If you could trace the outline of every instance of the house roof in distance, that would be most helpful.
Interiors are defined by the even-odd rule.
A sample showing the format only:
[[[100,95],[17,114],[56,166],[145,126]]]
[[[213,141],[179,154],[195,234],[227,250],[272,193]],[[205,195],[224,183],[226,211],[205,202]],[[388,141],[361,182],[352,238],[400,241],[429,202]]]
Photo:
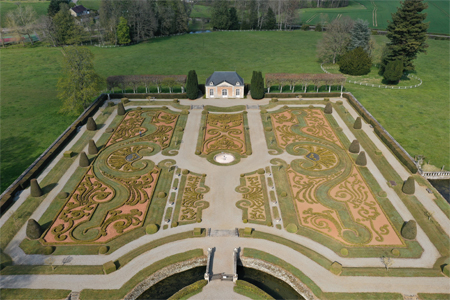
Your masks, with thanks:
[[[232,85],[236,85],[238,81],[240,85],[244,85],[244,80],[234,71],[216,71],[206,80],[206,84],[208,87],[212,81],[214,86],[216,86],[224,81]]]
[[[85,11],[87,11],[87,9],[82,5],[77,5],[79,6],[75,6],[71,8],[75,13],[81,13]]]

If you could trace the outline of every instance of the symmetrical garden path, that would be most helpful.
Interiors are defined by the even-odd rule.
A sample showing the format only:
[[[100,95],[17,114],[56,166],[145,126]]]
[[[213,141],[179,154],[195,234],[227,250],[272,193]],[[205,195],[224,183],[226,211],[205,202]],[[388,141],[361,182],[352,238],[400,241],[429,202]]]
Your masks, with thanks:
[[[300,270],[311,279],[325,292],[397,292],[410,295],[420,293],[450,293],[449,282],[447,277],[385,277],[363,276],[336,276],[307,257],[289,247],[266,240],[227,236],[187,239],[165,244],[140,255],[118,270],[108,275],[8,275],[0,277],[0,288],[69,289],[75,291],[86,289],[118,289],[137,272],[165,257],[192,249],[203,248],[216,247],[216,255],[213,264],[213,273],[232,273],[232,251],[235,247],[260,249],[284,260]],[[199,174],[206,174],[205,185],[211,189],[204,196],[209,205],[203,212],[201,224],[190,224],[159,231],[152,235],[145,235],[123,246],[109,255],[72,255],[69,265],[99,265],[118,258],[136,248],[168,235],[188,231],[199,226],[216,230],[231,230],[248,226],[242,222],[242,211],[234,204],[243,196],[235,190],[240,184],[240,174],[254,171],[262,167],[271,165],[270,160],[276,157],[288,162],[300,158],[285,152],[277,156],[269,155],[259,109],[248,109],[248,120],[253,153],[233,166],[218,166],[195,154],[199,129],[201,125],[202,109],[191,109],[189,115],[178,155],[171,157],[165,156],[160,153],[146,158],[156,163],[169,158],[175,159],[177,168],[186,169]],[[349,258],[341,257],[327,247],[306,237],[263,225],[251,224],[256,230],[279,236],[305,246],[333,261],[338,261],[345,267],[384,267],[378,257],[360,258]],[[420,258],[396,258],[391,268],[431,268],[441,255],[419,225],[417,239],[424,251]],[[41,265],[49,257],[44,255],[26,255],[19,246],[25,236],[26,226],[23,226],[4,251],[13,258],[15,264],[32,265]],[[387,196],[403,220],[415,219],[392,188],[391,189],[373,161],[367,156],[367,165],[381,189],[387,192]],[[424,188],[416,184],[416,196],[441,226],[447,235],[450,235],[450,220],[438,207]],[[204,290],[192,299],[221,299],[212,295],[220,294],[229,299],[240,299],[244,297],[234,293],[229,282],[212,281]],[[367,124],[363,122],[363,130],[401,177],[406,180],[409,174]],[[199,99],[194,102],[181,100],[182,105],[210,105],[226,107],[234,105],[261,105],[268,104],[268,99],[257,101],[251,100]],[[59,183],[48,195],[30,218],[39,219],[68,180],[78,166],[78,159],[69,168]],[[347,137],[351,142],[355,137],[337,113],[333,111],[333,116]],[[96,142],[117,115],[115,111],[93,138]],[[14,211],[29,196],[29,190],[24,190],[10,211]],[[355,119],[357,114],[345,100],[343,105]],[[37,180],[41,181],[62,155],[62,153]],[[54,256],[56,265],[62,265],[66,256]],[[66,148],[70,148],[84,132],[84,127]],[[4,224],[11,213],[6,213],[0,220],[0,225]],[[282,98],[280,104],[269,111],[273,111],[284,106]],[[300,103],[289,107],[308,107]],[[137,107],[131,103],[126,109]],[[102,114],[101,109],[94,118]],[[180,110],[170,107],[174,111]],[[330,101],[341,100],[337,98]]]

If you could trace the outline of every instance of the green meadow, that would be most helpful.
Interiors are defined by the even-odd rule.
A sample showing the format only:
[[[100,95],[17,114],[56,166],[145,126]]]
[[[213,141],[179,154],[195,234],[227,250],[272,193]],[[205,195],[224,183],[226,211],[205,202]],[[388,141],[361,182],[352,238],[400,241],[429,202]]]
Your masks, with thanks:
[[[114,48],[89,47],[95,56],[95,67],[98,73],[104,77],[122,74],[187,74],[189,70],[195,69],[199,77],[199,82],[204,82],[209,75],[216,70],[236,70],[246,82],[250,82],[252,71],[259,70],[265,73],[321,73],[320,64],[316,58],[316,44],[323,34],[316,32],[295,31],[291,32],[221,32],[152,39],[148,42],[126,47]],[[62,54],[60,48],[46,47],[20,48],[0,49],[1,74],[1,190],[5,189],[59,136],[76,117],[57,114],[61,103],[57,98],[56,83],[60,74]],[[423,154],[436,166],[450,169],[449,139],[450,135],[449,112],[449,42],[429,40],[428,55],[419,55],[416,75],[423,79],[423,86],[408,90],[388,90],[358,86],[347,82],[346,90],[351,91],[380,122],[404,147],[412,155]],[[374,36],[379,45],[387,42],[385,37]]]

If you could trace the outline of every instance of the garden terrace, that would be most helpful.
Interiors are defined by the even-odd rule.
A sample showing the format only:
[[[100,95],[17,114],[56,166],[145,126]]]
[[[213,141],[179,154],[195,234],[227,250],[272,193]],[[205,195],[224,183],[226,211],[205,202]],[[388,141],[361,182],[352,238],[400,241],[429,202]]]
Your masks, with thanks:
[[[295,92],[295,86],[300,85],[302,86],[302,90],[307,91],[308,86],[315,86],[318,91],[321,86],[327,86],[330,92],[332,86],[340,87],[341,92],[346,80],[344,76],[340,74],[331,74],[327,73],[323,74],[298,74],[276,73],[269,73],[264,75],[265,77],[267,92],[270,93],[271,86],[278,85],[280,93],[282,92],[284,86],[288,85],[291,92]]]
[[[183,93],[187,77],[186,75],[120,75],[118,76],[109,76],[107,79],[107,90],[113,93],[115,88],[119,88],[122,92],[128,88],[131,88],[135,94],[139,87],[145,87],[146,94],[152,86],[157,88],[157,92],[160,93],[161,87],[168,87],[171,94],[174,86],[181,86]]]

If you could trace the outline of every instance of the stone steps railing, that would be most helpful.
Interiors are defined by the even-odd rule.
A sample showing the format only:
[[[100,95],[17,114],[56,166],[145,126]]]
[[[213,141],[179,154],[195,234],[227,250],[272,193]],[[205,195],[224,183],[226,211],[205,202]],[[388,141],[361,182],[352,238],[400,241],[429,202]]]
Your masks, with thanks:
[[[428,172],[424,172],[423,170],[419,169],[419,174],[426,178],[427,179],[450,179],[450,171],[446,171]]]

